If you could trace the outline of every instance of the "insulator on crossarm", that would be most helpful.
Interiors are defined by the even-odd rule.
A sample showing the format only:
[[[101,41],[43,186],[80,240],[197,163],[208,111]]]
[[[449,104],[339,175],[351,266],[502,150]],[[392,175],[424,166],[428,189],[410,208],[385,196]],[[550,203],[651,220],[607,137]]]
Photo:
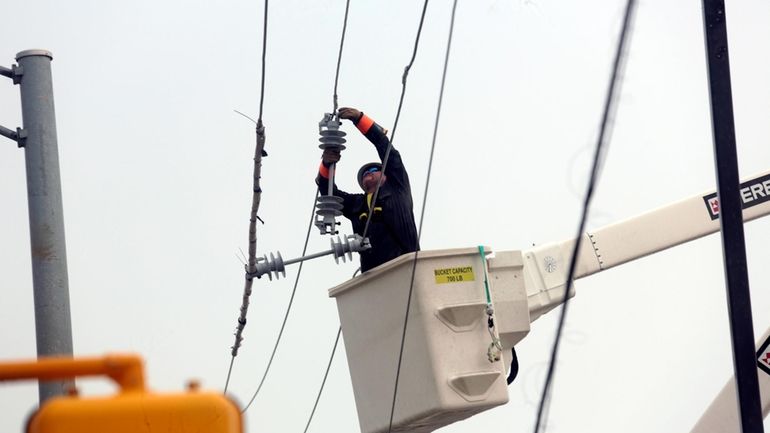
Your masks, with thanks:
[[[342,258],[343,264],[345,261],[345,256],[347,255],[348,260],[352,260],[352,253],[364,251],[370,248],[370,246],[368,238],[363,238],[357,234],[340,237],[330,239],[334,257],[336,263],[339,263],[339,259]]]
[[[276,252],[277,256],[270,252],[269,258],[267,255],[257,259],[257,263],[255,265],[256,270],[251,276],[259,278],[266,273],[272,282],[272,274],[275,274],[276,279],[279,279],[281,275],[285,278],[285,266],[280,252]]]

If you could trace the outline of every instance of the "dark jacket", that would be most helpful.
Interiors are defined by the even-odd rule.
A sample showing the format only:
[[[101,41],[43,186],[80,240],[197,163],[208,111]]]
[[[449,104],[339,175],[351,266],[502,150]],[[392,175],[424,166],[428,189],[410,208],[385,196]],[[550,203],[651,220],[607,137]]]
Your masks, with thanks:
[[[367,235],[373,248],[360,253],[362,273],[406,253],[419,250],[416,227],[414,217],[411,190],[408,176],[399,153],[395,148],[391,148],[388,161],[385,167],[386,181],[380,187]],[[334,185],[333,194],[343,199],[343,215],[350,220],[355,233],[362,235],[367,221],[369,209],[366,194],[354,194],[341,191]],[[355,125],[374,145],[383,164],[389,141],[383,129],[365,115]],[[323,163],[316,180],[322,195],[328,191],[328,175]]]

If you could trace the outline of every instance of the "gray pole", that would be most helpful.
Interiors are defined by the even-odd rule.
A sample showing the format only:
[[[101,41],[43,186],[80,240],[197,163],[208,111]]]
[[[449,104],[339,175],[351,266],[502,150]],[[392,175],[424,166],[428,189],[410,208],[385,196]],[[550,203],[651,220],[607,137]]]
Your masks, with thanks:
[[[51,70],[52,53],[44,50],[27,50],[17,54],[16,59],[20,68],[21,77],[20,81],[23,127],[27,134],[25,150],[34,298],[37,351],[38,357],[54,355],[72,355],[73,350],[62,200]],[[41,403],[50,397],[63,394],[70,381],[52,381],[39,383],[39,394]]]

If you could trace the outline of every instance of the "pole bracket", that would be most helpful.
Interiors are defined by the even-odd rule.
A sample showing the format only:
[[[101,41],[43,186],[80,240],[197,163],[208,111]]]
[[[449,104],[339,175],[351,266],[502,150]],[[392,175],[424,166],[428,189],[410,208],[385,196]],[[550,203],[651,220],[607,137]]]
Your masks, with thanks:
[[[12,130],[4,127],[0,125],[0,135],[4,136],[12,140],[17,142],[17,147],[21,148],[25,147],[26,141],[28,135],[26,130],[17,127],[15,132]]]
[[[20,84],[23,73],[23,67],[15,64],[10,67],[10,69],[5,67],[0,66],[0,75],[7,77],[12,79],[14,84]]]
[[[21,83],[21,80],[24,73],[23,68],[22,66],[13,64],[11,68],[12,73],[12,77],[13,84],[17,85]]]

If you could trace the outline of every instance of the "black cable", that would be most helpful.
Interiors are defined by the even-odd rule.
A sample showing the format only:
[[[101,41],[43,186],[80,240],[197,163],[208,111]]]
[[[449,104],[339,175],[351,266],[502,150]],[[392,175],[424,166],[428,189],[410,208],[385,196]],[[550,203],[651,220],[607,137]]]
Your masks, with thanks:
[[[425,185],[419,225],[416,243],[419,245],[419,241],[421,237],[427,200],[437,135],[442,105],[452,39],[456,12],[457,0],[454,0],[453,3],[444,64],[443,69],[436,115],[434,125],[432,140]],[[414,286],[414,282],[418,253],[416,250],[412,265],[410,285],[403,325],[393,396],[389,422],[388,433],[391,433],[397,395],[405,341],[412,295]],[[423,19],[424,15],[425,10],[423,10]]]
[[[264,0],[263,33],[262,54],[261,58],[262,62],[261,69],[261,85],[260,96],[259,113],[258,120],[260,124],[262,120],[263,109],[265,81],[266,48],[267,36],[268,12],[268,6],[269,0]]]
[[[323,377],[322,383],[310,415],[303,433],[307,432],[315,412],[324,388],[334,357],[341,333],[341,325],[338,330],[332,351],[327,366],[325,373]]]
[[[246,278],[244,284],[244,288],[241,307],[235,334],[235,340],[231,350],[231,360],[223,393],[227,393],[235,358],[242,341],[242,332],[244,331],[247,321],[246,317],[249,305],[249,299],[252,292],[253,278],[249,277],[249,273],[254,272],[254,267],[257,261],[256,256],[256,235],[257,229],[256,222],[260,221],[264,223],[258,215],[258,210],[261,198],[262,190],[260,186],[261,170],[261,158],[267,156],[267,154],[264,149],[265,139],[264,133],[265,129],[262,123],[261,118],[257,121],[237,110],[233,110],[256,124],[256,145],[254,159],[253,184],[252,191],[252,205],[249,229],[249,252],[248,265],[244,264],[246,268]]]
[[[300,262],[298,271],[287,309],[277,338],[266,368],[257,389],[241,413],[245,413],[255,399],[262,387],[272,364],[273,360],[282,337],[293,302],[304,262]],[[344,19],[337,64],[334,87],[334,113],[337,109],[337,90],[340,66],[345,37],[350,0],[347,0]],[[264,91],[265,51],[267,21],[268,1],[265,1],[265,28],[263,36],[262,77],[262,96],[260,100],[260,120],[261,116]],[[316,189],[316,194],[313,201],[313,209],[307,231],[305,242],[303,247],[302,256],[306,255],[310,233],[312,229],[315,213],[316,204],[320,191]],[[320,393],[323,389],[323,384],[318,396],[320,400]],[[337,341],[336,340],[334,349],[336,350]],[[339,340],[339,331],[336,339]],[[309,427],[310,419],[307,423]],[[332,357],[335,355],[333,350]],[[324,375],[324,384],[326,379]],[[317,406],[318,400],[315,401]]]
[[[319,390],[312,410],[305,428],[304,433],[306,433],[312,420],[322,393],[325,386],[326,380],[328,376],[336,350],[341,332],[341,325],[338,329],[338,331],[332,351],[327,366],[322,382],[321,386]],[[351,278],[355,278],[355,276],[359,273],[361,268],[359,267],[354,273]]]
[[[272,364],[275,355],[283,334],[286,323],[293,304],[293,302],[298,284],[303,268],[304,262],[300,262],[299,266],[290,298],[279,333],[264,373],[256,390],[248,403],[242,411],[242,413],[245,413],[255,399],[262,387]],[[310,233],[312,229],[315,212],[315,204],[319,194],[319,190],[317,188],[313,202],[313,206],[304,244],[302,252],[302,256],[306,255]],[[228,374],[228,381],[229,379],[229,372]]]
[[[506,383],[509,385],[514,381],[518,374],[519,370],[519,365],[518,358],[516,353],[515,346],[512,350],[512,359],[510,367],[509,373],[506,379]]]
[[[343,23],[343,26],[337,63],[336,68],[333,96],[333,109],[332,113],[335,114],[338,108],[338,97],[337,93],[339,74],[344,43],[346,31],[350,1],[351,0],[347,0],[346,5]]]
[[[338,87],[339,75],[346,31],[349,11],[350,0],[347,0],[343,22],[343,24],[336,68],[333,95],[333,109],[332,113],[336,114],[338,107],[338,96],[337,91]],[[334,357],[341,333],[341,325],[338,330],[334,344],[321,385],[319,390],[313,407],[305,428],[304,431],[306,433],[312,420],[324,388]],[[360,268],[354,272],[353,277],[360,271]]]
[[[534,432],[539,433],[546,403],[550,398],[549,391],[553,378],[559,346],[566,316],[569,298],[569,293],[571,289],[576,267],[578,254],[582,241],[582,235],[585,229],[588,211],[597,181],[601,158],[606,138],[609,134],[608,130],[611,125],[610,119],[615,107],[615,93],[621,80],[620,76],[623,65],[625,49],[633,15],[635,0],[627,0],[624,18],[613,64],[613,68],[606,95],[602,119],[593,159],[593,165],[583,204],[583,208],[572,253],[563,300],[563,305],[552,350],[549,366],[540,401]]]
[[[382,173],[385,173],[389,157],[393,144],[404,100],[408,73],[414,62],[415,61],[420,38],[426,12],[429,0],[425,0],[415,40],[413,52],[410,61],[406,67],[402,76],[402,89],[389,143],[383,159]],[[370,203],[370,210],[374,208],[378,195],[381,186],[382,178],[380,178]],[[370,211],[361,237],[366,237],[373,213]]]
[[[231,355],[231,360],[228,371],[225,385],[224,387],[223,394],[226,394],[231,376],[232,371],[235,357],[235,355]]]

